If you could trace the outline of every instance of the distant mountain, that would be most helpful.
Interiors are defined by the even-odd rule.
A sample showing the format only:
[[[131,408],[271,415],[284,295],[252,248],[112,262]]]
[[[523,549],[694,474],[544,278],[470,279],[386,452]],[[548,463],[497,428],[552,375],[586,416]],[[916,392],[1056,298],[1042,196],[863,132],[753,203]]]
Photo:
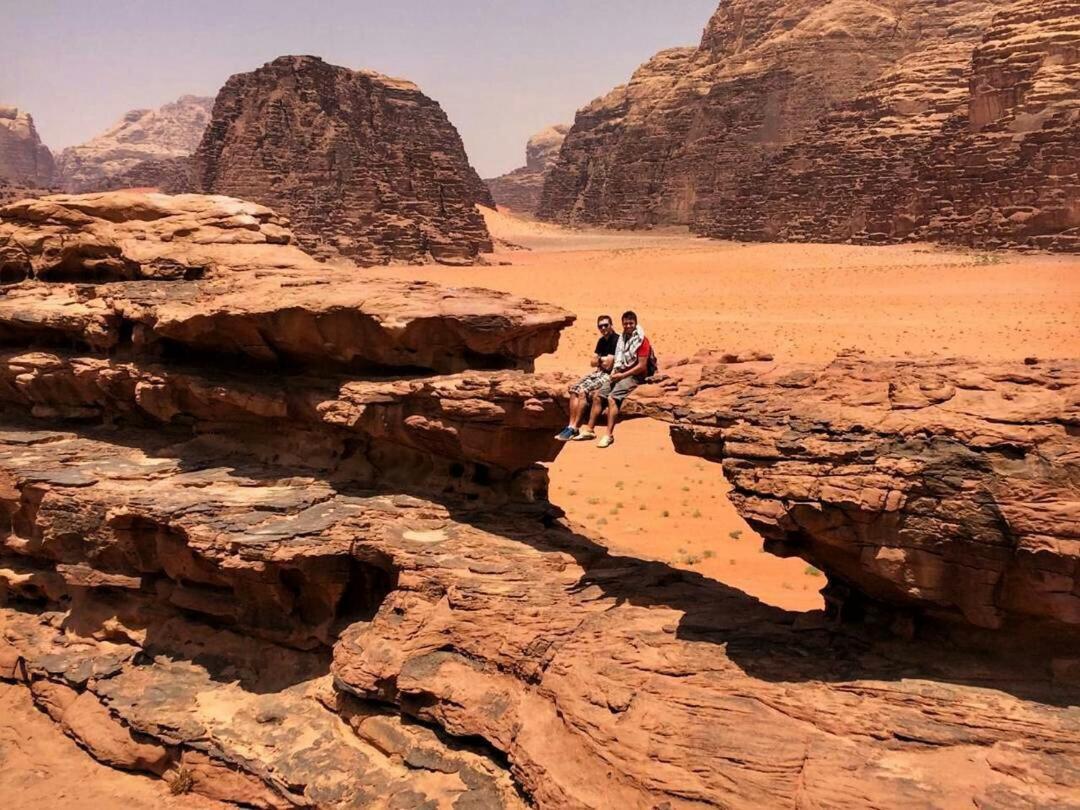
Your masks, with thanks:
[[[61,185],[70,192],[85,192],[135,186],[162,186],[171,185],[169,172],[175,172],[179,162],[190,156],[197,147],[210,120],[213,98],[186,95],[157,109],[137,109],[128,112],[112,127],[84,144],[63,150],[59,158],[58,165]]]
[[[283,56],[253,71],[232,76],[217,95],[212,120],[193,159],[192,178],[195,190],[232,196],[262,203],[289,217],[299,240],[309,250],[322,256],[343,256],[363,265],[408,262],[472,263],[491,248],[490,236],[475,204],[493,205],[490,194],[470,164],[459,135],[438,103],[423,94],[415,84],[370,71],[333,66],[314,56]]]
[[[548,172],[557,160],[561,146],[569,129],[569,125],[557,124],[538,132],[528,140],[526,148],[526,165],[501,176],[484,181],[489,189],[496,203],[519,213],[534,214],[539,204],[544,181]]]
[[[6,180],[9,185],[42,188],[50,186],[54,182],[55,166],[53,156],[48,148],[42,144],[30,114],[15,107],[0,105],[0,179]]]

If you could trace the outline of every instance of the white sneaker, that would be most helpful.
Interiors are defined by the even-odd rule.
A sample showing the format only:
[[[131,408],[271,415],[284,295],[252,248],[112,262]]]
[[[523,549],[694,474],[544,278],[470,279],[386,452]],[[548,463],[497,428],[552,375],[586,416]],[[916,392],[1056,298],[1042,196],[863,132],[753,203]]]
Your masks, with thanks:
[[[613,435],[606,435],[602,436],[596,445],[600,448],[606,448],[611,446],[615,441]]]

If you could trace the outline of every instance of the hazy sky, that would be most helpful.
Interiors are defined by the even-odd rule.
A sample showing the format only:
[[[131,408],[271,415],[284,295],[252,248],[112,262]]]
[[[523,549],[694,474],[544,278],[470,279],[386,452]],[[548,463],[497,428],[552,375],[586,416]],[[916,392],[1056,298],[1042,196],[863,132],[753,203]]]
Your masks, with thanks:
[[[13,104],[32,113],[43,141],[55,150],[84,141],[109,126],[128,109],[159,106],[185,93],[213,96],[229,75],[250,70],[282,54],[315,54],[334,64],[368,68],[412,80],[441,104],[460,131],[473,164],[487,178],[523,164],[526,137],[551,123],[572,122],[575,110],[628,78],[633,69],[662,48],[695,43],[719,0],[331,0],[327,2],[292,0],[158,0],[0,0],[5,40],[0,76],[0,103]]]

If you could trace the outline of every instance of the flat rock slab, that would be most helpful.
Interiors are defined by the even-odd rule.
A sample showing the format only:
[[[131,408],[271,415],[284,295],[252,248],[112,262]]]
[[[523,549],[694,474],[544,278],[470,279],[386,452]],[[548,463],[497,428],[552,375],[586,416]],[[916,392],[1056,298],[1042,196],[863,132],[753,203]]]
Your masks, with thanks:
[[[348,378],[228,373],[192,366],[120,361],[62,352],[0,352],[0,402],[47,420],[112,421],[189,426],[194,422],[203,434],[269,433],[260,441],[269,445],[274,434],[317,432],[328,445],[361,438],[398,446],[404,456],[410,450],[439,457],[445,461],[487,465],[510,477],[543,462],[552,462],[564,445],[553,438],[566,422],[565,390],[568,381],[560,376],[539,376],[516,371],[466,372],[457,375],[359,380]],[[308,459],[296,458],[297,465],[316,468],[326,456],[310,446]],[[381,470],[387,474],[392,458],[382,459]],[[354,483],[364,477],[360,468],[352,470]],[[233,441],[227,437],[220,446],[223,455]]]
[[[530,368],[536,356],[556,350],[560,330],[574,322],[574,315],[556,307],[487,290],[363,277],[350,270],[320,264],[293,245],[287,222],[265,207],[221,196],[113,193],[64,195],[24,201],[0,208],[0,279],[18,283],[0,288],[0,342],[21,345],[83,345],[95,351],[158,355],[173,351],[228,363],[245,362],[341,370],[418,369],[450,373],[468,368]]]

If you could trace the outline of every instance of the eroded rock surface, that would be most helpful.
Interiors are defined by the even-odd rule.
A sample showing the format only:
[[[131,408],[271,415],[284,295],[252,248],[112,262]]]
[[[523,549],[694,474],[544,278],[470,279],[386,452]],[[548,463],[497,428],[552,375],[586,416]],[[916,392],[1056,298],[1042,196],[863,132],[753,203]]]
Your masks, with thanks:
[[[438,104],[423,94],[415,84],[369,71],[355,71],[328,64],[313,56],[284,56],[250,73],[233,75],[217,95],[211,123],[194,157],[193,190],[225,194],[269,205],[292,220],[302,244],[313,252],[343,256],[364,265],[406,262],[472,263],[493,247],[476,202],[493,207],[490,194],[469,163],[459,135]]]
[[[3,501],[15,529],[5,542],[3,577],[12,606],[5,612],[3,661],[14,678],[30,679],[47,709],[52,683],[97,700],[117,726],[84,725],[89,751],[107,751],[116,764],[162,770],[170,780],[181,762],[201,762],[194,789],[217,784],[217,798],[257,797],[256,805],[292,802],[339,806],[361,798],[448,802],[476,790],[498,806],[516,806],[510,778],[539,806],[758,806],[804,800],[839,806],[952,803],[1075,806],[1078,715],[1067,687],[1051,685],[1040,670],[833,632],[698,576],[610,554],[559,524],[547,528],[533,516],[471,510],[461,500],[343,491],[285,468],[246,465],[134,431],[57,432],[8,425],[0,436],[0,468],[10,484]],[[484,743],[462,753],[446,735]],[[214,771],[233,774],[224,787]]]
[[[0,279],[27,282],[7,288],[0,300],[0,341],[50,346],[78,344],[97,350],[155,357],[171,351],[232,355],[266,365],[304,364],[330,368],[461,370],[465,368],[530,368],[534,358],[557,347],[559,333],[574,317],[555,307],[475,289],[449,289],[428,283],[373,279],[319,264],[295,246],[287,222],[263,206],[223,197],[114,192],[94,195],[58,196],[20,202],[0,209]]]
[[[99,762],[166,780],[177,791],[250,807],[627,808],[928,806],[1080,807],[1080,651],[1062,634],[1052,654],[990,655],[878,637],[875,629],[772,609],[730,587],[659,563],[616,556],[575,531],[546,499],[546,470],[537,464],[559,452],[553,434],[566,420],[565,378],[489,368],[492,361],[525,366],[572,318],[558,309],[482,291],[370,281],[339,299],[341,311],[373,319],[363,330],[319,327],[304,319],[287,342],[300,345],[317,333],[331,362],[317,363],[315,353],[262,355],[291,331],[281,313],[317,320],[326,299],[349,284],[290,245],[290,232],[270,210],[225,198],[95,195],[26,202],[0,212],[25,272],[4,288],[0,399],[0,678],[25,689],[39,709]],[[1026,395],[1021,380],[970,367],[985,398],[954,394],[970,432],[956,438],[958,454],[992,453],[1000,434],[1033,449],[1021,459],[1009,444],[1010,477],[1049,498],[1067,498],[1075,482],[1051,488],[1053,461],[1070,466],[1049,411],[1076,389],[1066,368]],[[677,422],[676,436],[709,429],[710,381],[727,379],[699,363],[672,367],[667,381],[641,390],[638,408]],[[786,420],[761,359],[743,369],[747,431]],[[458,336],[406,374],[383,363],[416,322],[430,335]],[[928,412],[953,431],[940,389],[920,377],[886,396]],[[981,532],[982,485],[998,474],[974,463],[963,469],[974,489],[955,491],[956,511]],[[917,480],[919,459],[867,438],[858,450]],[[784,401],[833,402],[809,374],[791,376]],[[879,407],[878,377],[849,368],[838,394],[857,389]],[[61,281],[49,246],[72,245]],[[793,418],[776,441],[803,443]],[[1028,517],[1033,524],[1060,515],[1052,505]],[[101,257],[129,273],[102,277]],[[43,322],[57,324],[63,339],[49,340]],[[336,360],[348,354],[370,362],[361,368]],[[1047,571],[1065,557],[1060,554],[1031,568]],[[764,470],[771,457],[743,452]],[[116,317],[117,341],[101,339]]]
[[[557,159],[563,142],[569,129],[567,125],[559,124],[547,128],[533,135],[526,144],[526,165],[502,176],[484,181],[490,191],[495,203],[522,214],[534,215],[538,207],[545,178]]]
[[[129,111],[112,127],[85,143],[63,150],[56,164],[64,191],[78,193],[137,187],[172,188],[177,185],[176,172],[177,162],[189,158],[199,144],[209,120],[214,99],[206,97],[186,95],[157,109],[138,109]]]
[[[626,227],[678,223],[710,236],[751,240],[884,242],[908,239],[936,239],[987,247],[1024,246],[1076,250],[1079,189],[1076,125],[1080,117],[1080,87],[1076,81],[1080,10],[1076,0],[861,2],[846,0],[823,3],[776,0],[722,3],[709,23],[698,47],[663,51],[639,69],[628,84],[582,108],[544,188],[540,218]]]
[[[904,204],[919,237],[943,239],[992,248],[1026,245],[1047,249],[1080,251],[1080,3],[1075,0],[1017,0],[998,13],[973,54],[968,102],[946,122],[925,158],[918,163],[917,183]]]
[[[30,114],[15,107],[0,105],[0,180],[4,180],[13,185],[34,188],[47,188],[54,182],[55,164],[51,152],[41,141]]]
[[[732,501],[775,553],[800,556],[827,572],[836,598],[851,597],[848,609],[859,610],[862,599],[948,618],[984,628],[1004,628],[1016,638],[1031,630],[1056,639],[1080,639],[1080,365],[1075,360],[993,364],[937,359],[873,360],[857,354],[842,356],[828,365],[781,363],[759,355],[727,357],[705,353],[677,366],[635,399],[635,410],[674,422],[671,434],[679,451],[720,462],[733,488]]]

